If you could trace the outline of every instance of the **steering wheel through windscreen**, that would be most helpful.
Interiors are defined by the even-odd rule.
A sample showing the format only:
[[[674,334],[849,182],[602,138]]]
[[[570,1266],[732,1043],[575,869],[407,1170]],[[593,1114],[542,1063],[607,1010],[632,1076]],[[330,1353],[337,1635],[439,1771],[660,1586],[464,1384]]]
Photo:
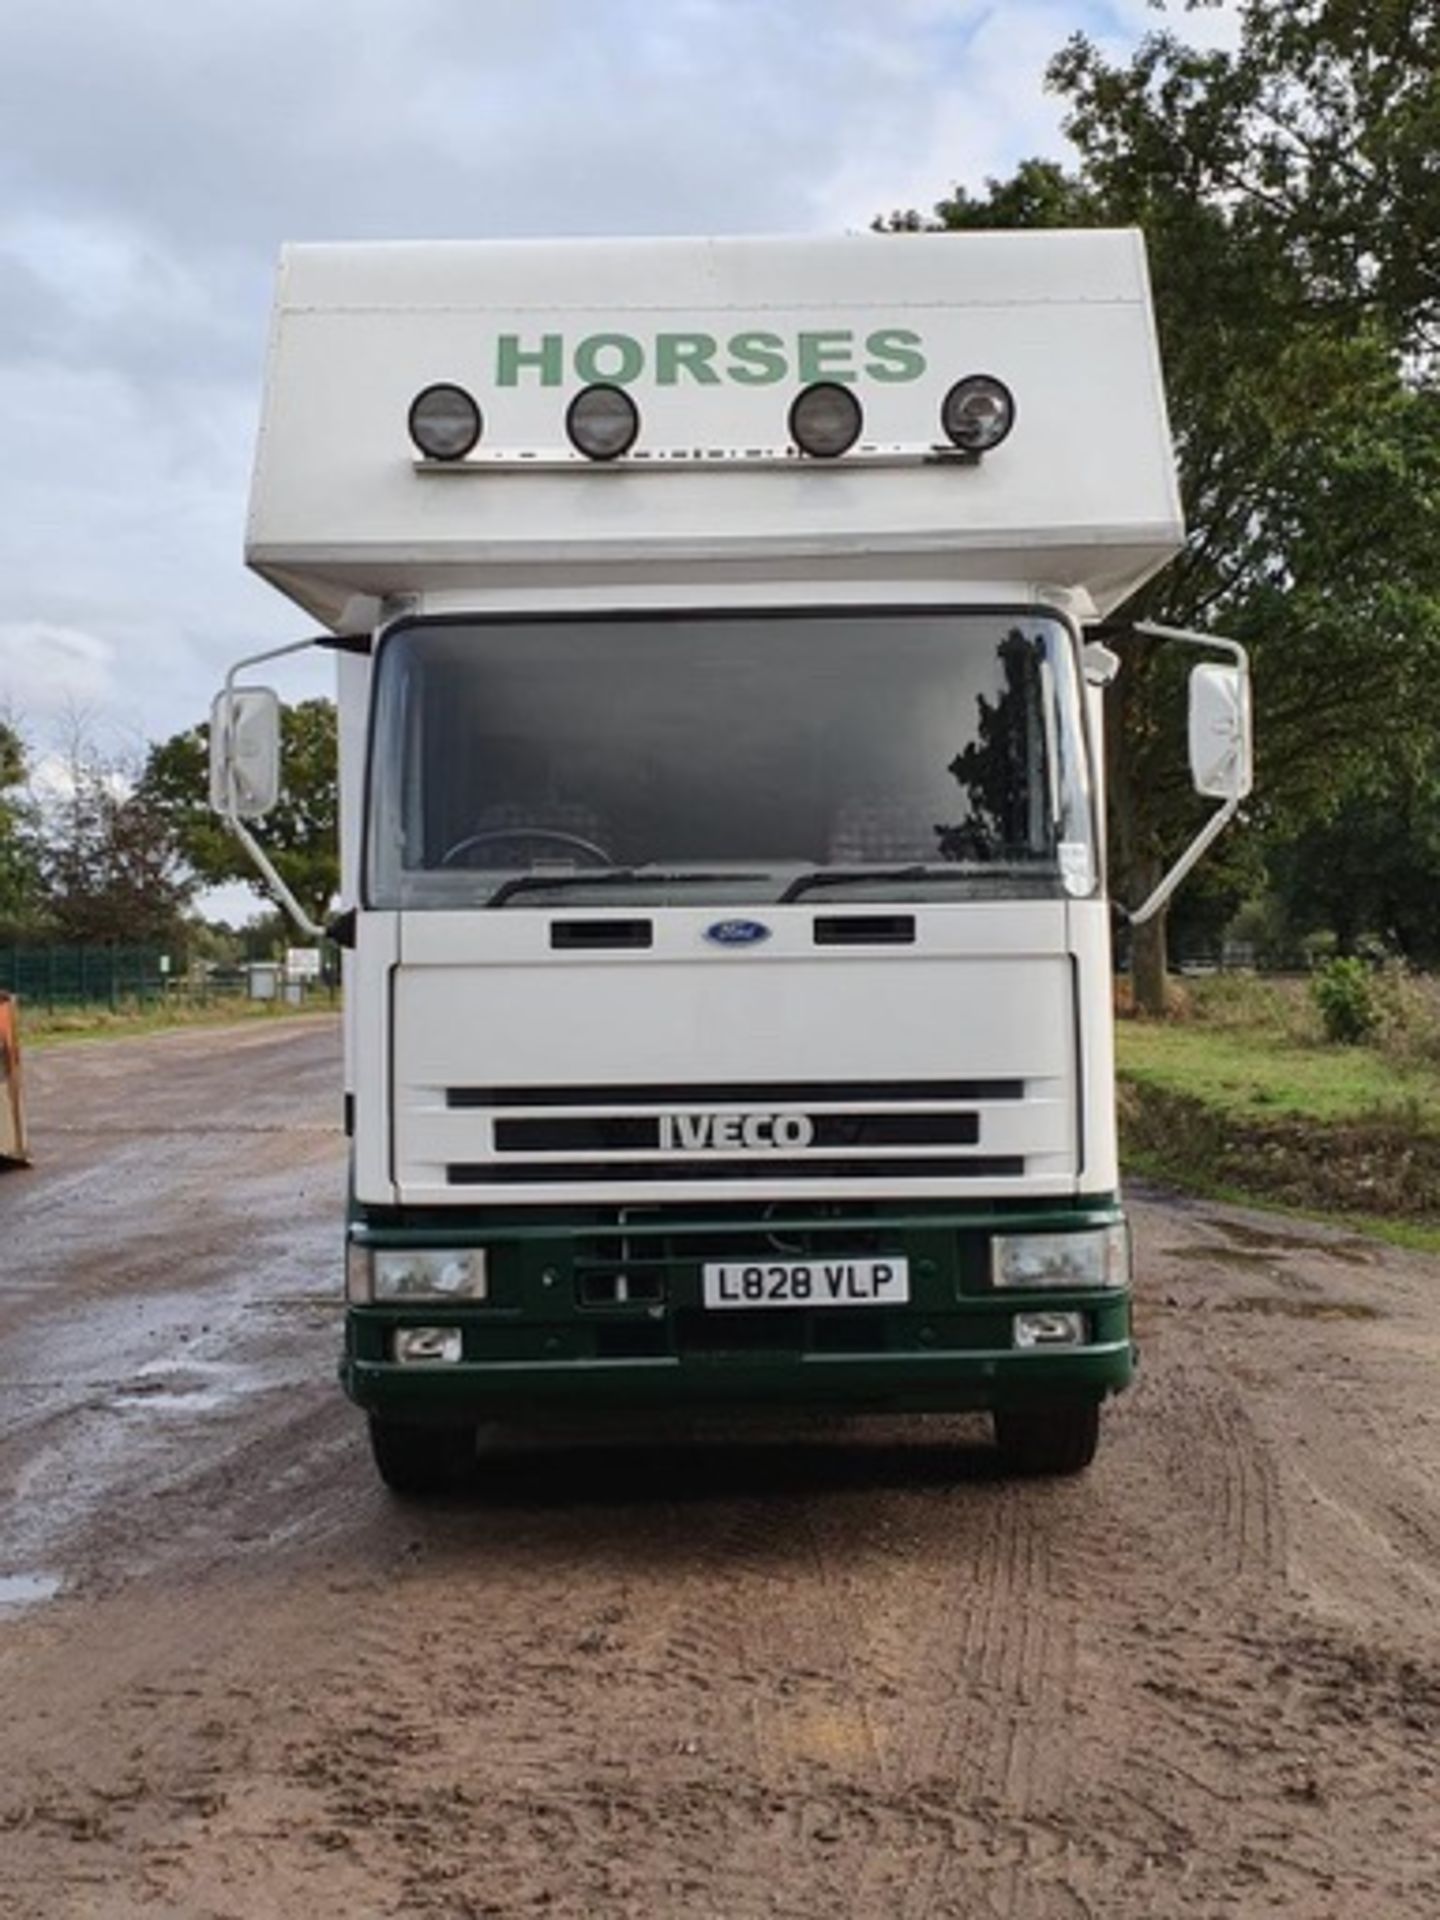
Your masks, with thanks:
[[[444,853],[439,863],[441,868],[477,864],[472,857],[476,851],[508,846],[518,857],[496,861],[496,865],[529,867],[536,857],[543,858],[562,850],[578,856],[587,864],[607,868],[615,864],[611,854],[596,843],[578,834],[560,829],[516,825],[496,827],[479,831],[454,842]]]

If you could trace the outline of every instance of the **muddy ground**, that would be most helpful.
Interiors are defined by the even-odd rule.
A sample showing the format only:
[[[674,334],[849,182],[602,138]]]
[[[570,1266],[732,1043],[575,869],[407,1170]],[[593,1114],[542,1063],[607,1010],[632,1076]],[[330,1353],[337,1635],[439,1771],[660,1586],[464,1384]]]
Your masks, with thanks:
[[[381,1916],[892,1920],[1200,1915],[1435,1916],[1440,1892],[1440,1263],[1231,1210],[1145,1197],[1137,1205],[1144,1353],[1142,1384],[1111,1411],[1098,1465],[1081,1481],[1034,1486],[996,1480],[982,1424],[893,1421],[729,1444],[533,1457],[438,1510],[406,1510],[375,1484],[358,1421],[333,1387],[342,1167],[335,1027],[322,1021],[54,1049],[28,1062],[36,1168],[0,1176],[0,1488],[0,1913],[20,1920]]]

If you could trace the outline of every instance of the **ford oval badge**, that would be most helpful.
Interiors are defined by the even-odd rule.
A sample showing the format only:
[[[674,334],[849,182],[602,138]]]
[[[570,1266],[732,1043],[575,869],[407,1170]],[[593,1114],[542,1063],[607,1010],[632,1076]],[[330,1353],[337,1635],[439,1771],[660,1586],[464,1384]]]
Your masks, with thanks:
[[[746,946],[761,943],[771,937],[771,929],[762,923],[746,919],[728,919],[713,924],[706,929],[704,937],[712,943],[724,946]]]

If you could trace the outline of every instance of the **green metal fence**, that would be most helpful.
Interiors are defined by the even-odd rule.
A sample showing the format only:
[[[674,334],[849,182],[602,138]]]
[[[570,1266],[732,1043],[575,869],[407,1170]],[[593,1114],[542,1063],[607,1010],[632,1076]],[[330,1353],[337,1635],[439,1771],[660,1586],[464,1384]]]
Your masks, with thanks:
[[[92,1005],[150,1004],[174,992],[172,977],[163,966],[159,949],[118,947],[0,946],[0,988],[18,995],[22,1002],[49,1008]]]

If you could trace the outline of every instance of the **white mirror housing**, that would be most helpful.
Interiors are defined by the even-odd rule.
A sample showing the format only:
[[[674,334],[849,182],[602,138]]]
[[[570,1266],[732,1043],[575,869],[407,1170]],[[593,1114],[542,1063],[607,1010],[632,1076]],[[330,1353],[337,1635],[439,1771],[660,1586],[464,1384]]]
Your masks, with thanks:
[[[236,687],[219,693],[212,706],[210,725],[210,804],[214,810],[228,817],[260,818],[272,809],[279,797],[281,760],[280,700],[272,689],[261,687]]]
[[[1189,686],[1189,761],[1195,789],[1204,797],[1235,803],[1249,796],[1253,772],[1249,675],[1243,666],[1206,663],[1192,669]]]

